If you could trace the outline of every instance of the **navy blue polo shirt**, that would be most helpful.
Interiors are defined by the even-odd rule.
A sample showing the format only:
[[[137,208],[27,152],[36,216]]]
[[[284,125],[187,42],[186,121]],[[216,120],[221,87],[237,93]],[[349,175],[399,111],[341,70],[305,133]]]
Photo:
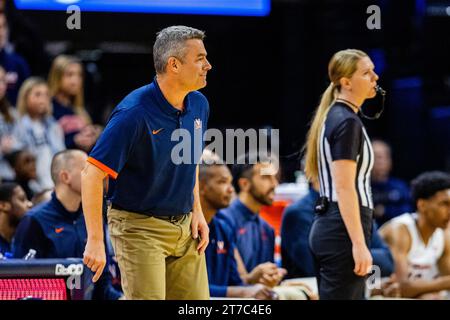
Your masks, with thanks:
[[[380,205],[384,205],[384,213],[381,217],[377,216],[375,217],[378,224],[380,226],[393,218],[406,212],[411,212],[413,209],[410,190],[406,182],[396,178],[390,177],[386,182],[376,182],[372,181],[372,190],[374,206]]]
[[[164,216],[169,215],[178,215],[188,213],[192,210],[193,200],[193,189],[195,184],[196,170],[204,145],[202,137],[206,129],[209,112],[208,100],[199,92],[195,91],[188,94],[185,99],[183,111],[176,109],[164,97],[155,78],[153,82],[132,92],[114,109],[106,127],[89,156],[88,161],[102,170],[115,180],[110,185],[108,198],[114,204],[126,210],[143,214]],[[185,163],[173,163],[172,154],[184,157],[175,159]]]
[[[248,208],[238,199],[235,199],[228,208],[222,209],[218,217],[227,222],[232,228],[236,234],[237,242],[237,247],[247,270],[249,272],[259,264],[267,262],[274,262],[275,233],[273,228],[257,214],[254,213]]]
[[[243,282],[238,272],[236,261],[234,257],[235,241],[235,236],[233,231],[229,225],[224,221],[215,217],[214,216],[209,225],[209,237],[210,241],[205,252],[209,284],[210,295],[214,297],[226,297],[227,289],[228,286],[244,286]]]
[[[16,231],[12,246],[14,257],[19,258],[23,258],[31,248],[37,251],[35,258],[57,258],[82,257],[87,238],[86,226],[82,212],[81,207],[75,212],[68,212],[53,192],[51,200],[38,205],[30,210],[21,220]]]
[[[34,207],[21,219],[12,242],[12,249],[14,258],[22,258],[32,249],[36,250],[36,254],[35,258],[82,258],[87,240],[87,231],[81,205],[77,211],[73,212],[67,210],[57,198],[55,193],[53,192],[50,200]],[[113,288],[111,282],[111,276],[108,271],[108,268],[105,268],[102,275],[96,284],[93,294],[94,299],[109,300],[117,300],[122,294]]]

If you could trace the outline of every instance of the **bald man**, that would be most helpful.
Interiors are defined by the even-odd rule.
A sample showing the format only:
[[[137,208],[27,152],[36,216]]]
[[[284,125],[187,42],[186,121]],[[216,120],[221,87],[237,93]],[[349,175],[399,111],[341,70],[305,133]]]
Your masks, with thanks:
[[[28,212],[22,219],[17,229],[12,247],[14,257],[21,258],[25,256],[31,248],[36,250],[36,258],[65,258],[74,257],[79,258],[83,257],[84,248],[86,244],[87,234],[86,227],[81,205],[81,174],[87,159],[87,154],[79,150],[66,150],[56,154],[52,160],[51,169],[51,175],[55,185],[55,189],[49,201],[41,203]],[[110,300],[115,300],[121,297],[122,293],[112,288],[111,277],[108,271],[104,271],[99,282],[94,288],[93,299]]]

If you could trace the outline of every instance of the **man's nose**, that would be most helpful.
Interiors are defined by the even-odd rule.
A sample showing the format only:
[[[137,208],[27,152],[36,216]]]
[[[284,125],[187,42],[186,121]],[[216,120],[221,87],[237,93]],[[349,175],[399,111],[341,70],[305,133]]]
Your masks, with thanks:
[[[208,60],[206,60],[206,62],[205,69],[208,70],[208,71],[212,69],[212,66]]]

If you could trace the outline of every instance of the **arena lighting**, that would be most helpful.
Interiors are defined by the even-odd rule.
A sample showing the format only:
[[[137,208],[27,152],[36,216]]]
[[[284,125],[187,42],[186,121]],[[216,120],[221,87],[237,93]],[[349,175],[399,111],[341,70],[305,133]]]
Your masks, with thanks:
[[[14,0],[18,9],[43,10],[61,10],[66,11],[69,5],[76,5],[80,7],[81,11],[114,12],[158,13],[177,14],[224,15],[247,16],[267,16],[270,12],[271,0],[209,0],[197,1],[175,0]]]

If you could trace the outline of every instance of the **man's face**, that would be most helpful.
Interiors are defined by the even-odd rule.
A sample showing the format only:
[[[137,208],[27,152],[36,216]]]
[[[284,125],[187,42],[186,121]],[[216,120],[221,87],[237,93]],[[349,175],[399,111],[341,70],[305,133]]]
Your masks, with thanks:
[[[184,57],[178,57],[182,60],[180,67],[179,78],[182,84],[186,89],[190,91],[194,91],[205,87],[207,83],[206,79],[207,73],[212,67],[208,61],[206,57],[207,53],[202,40],[198,39],[191,39],[186,41],[185,53]]]
[[[421,207],[430,224],[435,227],[444,229],[447,228],[450,220],[450,189],[446,189],[438,192],[433,196],[428,199],[421,199],[422,203]]]
[[[32,206],[32,204],[27,198],[25,193],[22,188],[23,187],[17,186],[14,190],[11,199],[11,209],[10,213],[11,221],[13,225],[17,226],[21,219],[25,214]]]
[[[217,210],[228,207],[230,203],[234,189],[232,185],[232,177],[230,172],[226,165],[215,165],[208,168],[208,179],[201,183],[201,195],[205,201],[207,201],[211,206]]]
[[[77,194],[81,195],[81,173],[85,166],[87,159],[87,155],[83,152],[79,151],[71,161],[70,171],[69,169],[68,173],[69,175],[68,184],[72,191],[76,193]]]
[[[275,190],[278,184],[278,180],[275,169],[273,164],[265,163],[256,163],[253,168],[253,174],[250,180],[249,192],[256,201],[263,205],[270,205],[274,202]],[[266,172],[269,172],[273,174],[262,174]]]
[[[5,14],[1,13],[0,14],[0,49],[4,48],[6,44],[8,36],[8,27],[6,18]]]
[[[391,155],[389,147],[384,143],[377,141],[373,142],[374,160],[374,165],[372,173],[375,178],[380,177],[387,177],[391,171],[392,163]]]
[[[30,180],[37,179],[36,158],[33,154],[27,151],[22,151],[18,156],[15,167],[16,175],[21,178],[28,180]]]

